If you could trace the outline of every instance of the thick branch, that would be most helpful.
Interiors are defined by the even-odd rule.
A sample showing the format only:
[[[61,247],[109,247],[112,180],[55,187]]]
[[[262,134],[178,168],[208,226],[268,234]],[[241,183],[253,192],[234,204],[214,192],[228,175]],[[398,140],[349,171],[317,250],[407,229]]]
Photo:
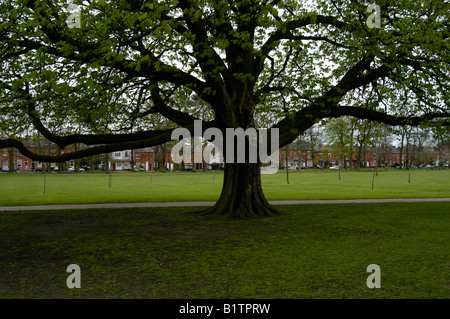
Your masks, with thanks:
[[[112,68],[118,71],[123,72],[132,77],[138,77],[149,78],[158,81],[165,81],[173,83],[177,85],[183,85],[200,92],[202,92],[208,86],[204,82],[194,76],[183,71],[177,68],[166,64],[152,55],[149,55],[149,59],[145,59],[139,62],[139,68],[134,67],[135,61],[130,60],[123,58],[112,58],[104,62],[104,66]],[[55,56],[69,59],[80,62],[84,64],[89,64],[104,58],[104,54],[102,48],[100,47],[101,43],[88,43],[67,35],[63,32],[64,28],[55,24],[50,28],[47,23],[41,23],[42,30],[54,46],[60,43],[68,43],[76,49],[82,48],[82,52],[78,53],[74,50],[60,50],[59,48],[42,43],[27,39],[14,42],[26,49],[34,49],[45,48],[46,52]],[[47,13],[45,11],[40,10],[37,19],[47,19],[52,22],[52,17],[48,14],[41,18],[40,15]],[[41,5],[30,2],[28,5],[30,9],[35,10],[35,6]],[[56,21],[63,21],[63,19],[59,19],[56,12],[52,12]],[[142,38],[146,33],[144,32]]]
[[[194,120],[198,119],[188,114],[178,110],[176,110],[166,105],[166,101],[162,99],[159,92],[159,88],[155,87],[151,92],[151,96],[155,106],[152,107],[153,111],[157,112],[176,124],[183,126],[186,126],[193,123]]]
[[[294,117],[287,117],[276,124],[273,128],[279,128],[280,138],[280,147],[284,146],[292,142],[302,133],[322,119],[329,118],[336,118],[344,116],[350,116],[362,119],[370,120],[387,124],[393,126],[418,126],[424,124],[444,126],[450,126],[450,112],[434,113],[428,113],[421,116],[414,116],[410,117],[404,116],[397,116],[374,110],[359,107],[349,106],[338,106],[326,108],[320,107],[316,105],[312,105],[297,112]]]
[[[331,25],[339,29],[343,28],[347,25],[345,23],[340,21],[336,18],[331,16],[315,15],[310,15],[299,19],[287,22],[283,26],[278,28],[266,41],[261,48],[259,56],[259,65],[262,66],[264,62],[270,51],[274,49],[279,41],[284,39],[288,39],[292,37],[292,30],[307,26],[313,24],[318,24]]]
[[[159,131],[159,135],[146,139],[133,140],[124,142],[117,142],[119,139],[116,138],[116,143],[112,144],[99,145],[73,152],[60,155],[46,155],[38,154],[29,150],[22,142],[14,139],[10,139],[0,140],[0,149],[4,148],[13,147],[17,149],[25,156],[36,161],[58,163],[68,161],[68,160],[82,158],[98,154],[108,153],[128,149],[134,149],[158,145],[167,142],[171,140],[171,134],[172,130]],[[77,141],[83,140],[81,137]],[[71,137],[75,139],[75,135]]]

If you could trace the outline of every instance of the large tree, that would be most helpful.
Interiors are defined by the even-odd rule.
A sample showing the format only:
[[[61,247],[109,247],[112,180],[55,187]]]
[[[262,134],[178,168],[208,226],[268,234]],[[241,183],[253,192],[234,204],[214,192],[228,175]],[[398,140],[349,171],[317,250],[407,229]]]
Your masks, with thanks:
[[[0,148],[14,147],[30,158],[44,162],[59,162],[100,153],[158,145],[171,140],[171,129],[157,129],[153,117],[156,113],[193,132],[194,119],[203,120],[202,131],[213,126],[224,132],[226,128],[246,128],[256,127],[259,116],[272,119],[273,128],[279,128],[279,147],[287,145],[321,119],[347,116],[378,121],[391,125],[448,125],[449,65],[449,4],[444,1],[395,1],[377,0],[380,10],[369,11],[366,1],[230,0],[197,0],[107,1],[73,0],[73,4],[60,0],[8,0],[0,4],[0,64],[0,115],[4,123],[19,121],[23,127],[32,127],[61,148],[76,143],[83,143],[91,147],[57,156],[34,154],[27,150],[19,139],[0,139]],[[261,185],[260,163],[250,163],[248,156],[246,163],[226,163],[222,193],[210,212],[239,218],[270,215],[278,213],[265,199]],[[210,121],[203,119],[200,112],[193,113],[181,102],[194,94],[214,111],[214,119]],[[408,115],[397,113],[397,91],[410,100]],[[381,24],[376,24],[377,12],[381,12]]]

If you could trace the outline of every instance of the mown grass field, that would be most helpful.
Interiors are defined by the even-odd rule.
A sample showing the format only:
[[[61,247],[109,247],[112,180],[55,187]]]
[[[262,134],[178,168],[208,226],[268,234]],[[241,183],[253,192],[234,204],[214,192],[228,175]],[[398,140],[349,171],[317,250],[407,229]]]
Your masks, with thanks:
[[[44,174],[0,174],[0,206],[25,205],[100,203],[121,202],[187,201],[214,201],[218,199],[222,186],[223,172],[194,172],[178,173],[113,173],[111,179],[111,187],[109,187],[109,175],[103,173],[59,174],[54,173],[45,175],[45,192],[44,191]],[[380,170],[374,181],[374,189],[372,190],[373,172],[369,170],[353,171],[343,171],[339,180],[339,171],[321,170],[289,171],[289,184],[287,184],[285,171],[272,175],[262,175],[263,188],[268,200],[311,199],[343,199],[366,198],[401,198],[450,197],[450,170],[432,170],[422,169],[412,170],[411,183],[408,183],[408,170]]]
[[[166,208],[5,212],[0,212],[0,298],[171,298],[267,298],[272,299],[339,298],[393,298],[446,299],[450,297],[450,252],[448,248],[450,223],[450,202],[431,203],[395,203],[279,206],[283,214],[274,218],[243,220],[223,220],[197,214],[198,208]],[[81,270],[81,288],[69,289],[66,285],[67,274],[66,269],[69,264],[78,264]],[[381,288],[369,289],[365,283],[369,275],[366,271],[369,264],[378,264],[381,269]]]
[[[276,217],[246,220],[226,220],[199,214],[199,207],[0,212],[0,298],[199,298],[214,299],[254,298],[285,299],[396,298],[445,299],[450,297],[450,251],[448,247],[450,231],[450,202],[410,203],[290,205],[276,207],[283,213]],[[220,194],[223,173],[152,173],[112,174],[112,185],[108,188],[109,176],[105,174],[51,174],[46,176],[46,191],[44,195],[43,174],[0,174],[0,206],[75,203],[216,200]],[[321,199],[450,197],[450,170],[414,170],[408,183],[408,171],[394,170],[380,171],[372,188],[372,171],[343,171],[339,180],[339,171],[312,171],[289,172],[290,184],[286,183],[286,174],[263,175],[263,188],[268,199]],[[69,289],[66,285],[68,264],[78,264],[81,269],[81,289]],[[369,289],[365,283],[369,274],[366,270],[371,263],[381,267],[381,289]]]

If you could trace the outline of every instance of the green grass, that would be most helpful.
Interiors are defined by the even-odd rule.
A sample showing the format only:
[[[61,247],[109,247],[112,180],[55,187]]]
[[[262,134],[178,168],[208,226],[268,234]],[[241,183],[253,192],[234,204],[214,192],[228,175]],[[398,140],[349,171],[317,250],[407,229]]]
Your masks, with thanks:
[[[68,204],[124,202],[181,201],[214,201],[218,199],[222,186],[223,172],[193,173],[136,173],[129,174],[117,173],[112,175],[112,187],[108,187],[109,175],[86,173],[78,174],[51,174],[46,176],[46,191],[44,195],[44,176],[40,174],[0,174],[0,206],[23,205]],[[412,171],[410,184],[408,181],[408,171],[391,169],[382,171],[375,177],[374,190],[372,190],[372,171],[343,171],[340,179],[337,171],[305,170],[298,172],[291,171],[289,175],[290,184],[286,184],[286,174],[282,172],[272,175],[262,175],[263,189],[268,200],[308,199],[342,199],[365,198],[401,198],[450,197],[450,170],[431,170],[421,169]]]
[[[450,298],[449,259],[450,202],[430,203],[397,203],[281,206],[282,215],[273,218],[244,220],[222,220],[196,214],[197,208],[169,208],[4,212],[0,213],[0,298],[281,298]],[[381,289],[368,289],[366,267],[371,264],[378,264],[381,268]],[[66,267],[73,263],[81,267],[81,289],[68,289]]]

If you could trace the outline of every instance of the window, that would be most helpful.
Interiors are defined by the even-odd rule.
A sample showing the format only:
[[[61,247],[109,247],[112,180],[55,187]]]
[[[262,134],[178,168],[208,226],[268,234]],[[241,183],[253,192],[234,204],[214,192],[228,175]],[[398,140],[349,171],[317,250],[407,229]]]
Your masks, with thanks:
[[[122,153],[120,152],[115,152],[114,154],[114,158],[121,158],[122,157]]]
[[[22,155],[18,149],[17,152],[17,156],[22,156]]]
[[[18,159],[20,160],[17,160],[17,167],[20,167],[18,168],[22,167],[22,160]]]
[[[140,153],[136,153],[136,159],[140,159]]]

